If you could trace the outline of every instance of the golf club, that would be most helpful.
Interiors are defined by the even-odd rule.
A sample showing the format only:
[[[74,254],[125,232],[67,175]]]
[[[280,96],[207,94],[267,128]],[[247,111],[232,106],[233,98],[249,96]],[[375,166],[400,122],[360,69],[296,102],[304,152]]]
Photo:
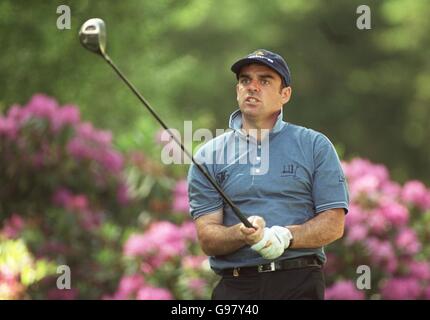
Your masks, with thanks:
[[[106,51],[106,30],[104,20],[97,18],[93,18],[86,21],[82,26],[79,32],[80,43],[87,49],[95,53],[100,55],[108,62],[118,75],[122,79],[149,111],[160,124],[167,131],[171,137],[181,148],[185,154],[189,157],[199,170],[203,174],[222,197],[226,203],[230,206],[235,214],[246,227],[253,228],[252,224],[247,219],[241,212],[239,209],[223,191],[218,185],[217,183],[194,158],[192,155],[176,137],[156,113],[146,100],[137,90],[134,86],[123,74],[113,62],[107,54]]]

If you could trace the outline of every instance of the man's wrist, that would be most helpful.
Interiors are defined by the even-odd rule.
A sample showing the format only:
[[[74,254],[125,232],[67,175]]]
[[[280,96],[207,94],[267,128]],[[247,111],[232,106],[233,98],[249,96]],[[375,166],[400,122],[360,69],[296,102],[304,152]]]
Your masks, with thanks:
[[[272,229],[281,241],[282,241],[283,247],[285,249],[289,248],[291,246],[292,234],[290,230],[286,227],[280,226],[273,226]]]
[[[290,231],[291,237],[290,242],[288,248],[293,248],[294,244],[294,236],[290,229],[288,228],[286,228]]]

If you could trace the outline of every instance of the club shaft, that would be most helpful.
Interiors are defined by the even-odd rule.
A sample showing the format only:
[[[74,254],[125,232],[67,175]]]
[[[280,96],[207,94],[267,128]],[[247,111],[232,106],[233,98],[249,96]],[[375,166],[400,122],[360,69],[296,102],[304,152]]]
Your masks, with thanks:
[[[201,164],[197,162],[189,151],[185,147],[182,143],[171,131],[158,115],[155,111],[146,100],[138,91],[134,86],[123,74],[119,69],[113,62],[107,54],[102,54],[103,57],[115,71],[118,75],[127,85],[134,93],[145,106],[154,117],[160,124],[169,134],[176,143],[180,146],[183,151],[191,160],[196,166],[199,170],[208,180],[211,184],[218,192],[227,204],[231,207],[233,211],[240,220],[245,226],[249,228],[253,228],[252,224],[248,220],[241,212],[239,209],[223,191],[218,185],[216,181],[208,174]]]

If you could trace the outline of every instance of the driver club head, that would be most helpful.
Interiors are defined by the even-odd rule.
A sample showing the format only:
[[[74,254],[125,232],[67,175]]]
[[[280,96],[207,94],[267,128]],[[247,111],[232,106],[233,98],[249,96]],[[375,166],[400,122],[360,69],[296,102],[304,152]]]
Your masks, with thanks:
[[[87,49],[95,53],[100,54],[103,56],[105,55],[106,45],[106,31],[105,24],[103,20],[98,18],[93,18],[86,21],[82,26],[79,32],[79,38],[82,45]]]

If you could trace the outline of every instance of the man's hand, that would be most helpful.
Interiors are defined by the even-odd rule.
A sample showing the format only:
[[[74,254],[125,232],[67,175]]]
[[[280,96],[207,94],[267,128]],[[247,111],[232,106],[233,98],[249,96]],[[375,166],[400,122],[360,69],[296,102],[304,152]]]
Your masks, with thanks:
[[[283,254],[285,250],[289,247],[292,237],[291,233],[288,228],[278,226],[274,226],[270,228],[265,228],[263,238],[257,243],[250,248],[256,251],[264,258],[269,260],[273,260],[277,258]]]
[[[248,218],[248,219],[253,226],[255,228],[247,228],[243,223],[240,227],[240,230],[244,238],[244,240],[247,244],[252,246],[253,245],[260,241],[263,237],[264,230],[265,226],[265,221],[262,217],[258,216],[252,216]]]

